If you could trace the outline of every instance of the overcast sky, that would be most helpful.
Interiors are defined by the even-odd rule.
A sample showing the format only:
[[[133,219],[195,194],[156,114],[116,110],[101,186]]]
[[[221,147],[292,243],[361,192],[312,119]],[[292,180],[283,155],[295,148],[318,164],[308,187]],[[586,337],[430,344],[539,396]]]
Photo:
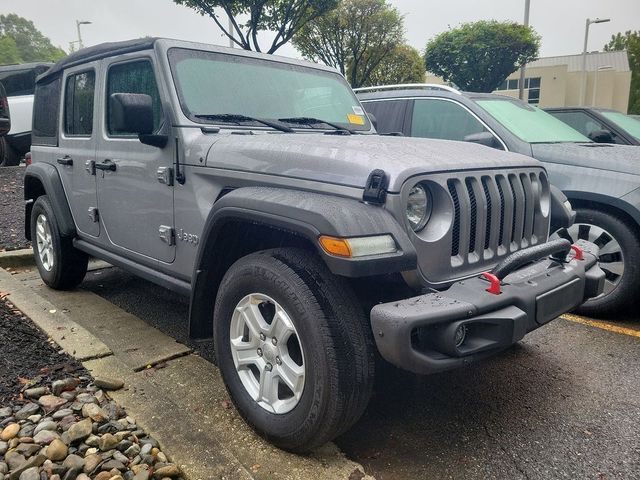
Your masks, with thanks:
[[[81,27],[85,46],[146,36],[159,36],[212,43],[227,44],[212,20],[201,16],[186,7],[176,5],[170,0],[0,0],[0,13],[14,13],[32,20],[38,29],[50,38],[54,44],[68,51],[70,42],[77,39],[75,19],[94,22]],[[531,0],[531,24],[542,37],[541,56],[576,54],[582,52],[585,19],[598,17],[611,18],[611,23],[591,25],[589,51],[601,49],[614,32],[640,29],[640,0]],[[463,22],[488,19],[523,21],[524,0],[389,0],[405,17],[406,36],[409,43],[421,51],[431,36]],[[277,53],[288,56],[299,56],[292,46],[286,44]]]

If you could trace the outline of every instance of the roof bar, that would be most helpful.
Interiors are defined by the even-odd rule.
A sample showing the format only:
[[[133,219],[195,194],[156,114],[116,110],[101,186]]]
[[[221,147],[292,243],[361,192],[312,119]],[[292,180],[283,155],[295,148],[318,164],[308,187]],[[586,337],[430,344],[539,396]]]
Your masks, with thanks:
[[[354,92],[358,93],[376,91],[392,90],[411,89],[430,89],[441,90],[457,94],[461,94],[461,92],[455,88],[446,85],[436,84],[417,84],[401,84],[380,86],[364,87],[354,89]]]

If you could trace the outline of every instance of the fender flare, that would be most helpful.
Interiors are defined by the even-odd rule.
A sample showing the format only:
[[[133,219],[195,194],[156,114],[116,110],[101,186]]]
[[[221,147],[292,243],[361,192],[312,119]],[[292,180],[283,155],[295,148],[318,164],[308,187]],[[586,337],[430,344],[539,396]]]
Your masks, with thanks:
[[[627,200],[633,198],[634,196],[636,201],[640,201],[640,189],[636,189],[622,197],[618,198],[593,192],[575,191],[567,190],[563,192],[568,198],[571,201],[586,201],[598,203],[605,206],[609,206],[625,213],[635,222],[636,226],[640,227],[640,210]]]
[[[262,187],[247,187],[231,191],[216,202],[210,212],[204,226],[193,271],[190,307],[190,331],[192,336],[202,338],[201,325],[212,318],[213,302],[217,288],[224,272],[213,272],[215,245],[228,222],[245,222],[279,230],[301,237],[315,246],[318,253],[333,274],[349,277],[364,277],[417,269],[417,254],[406,233],[390,212],[379,206],[370,205],[354,199],[280,188]],[[334,257],[323,251],[318,244],[318,236],[323,235],[342,237],[370,236],[388,234],[394,238],[398,249],[395,253],[351,259]],[[212,280],[214,276],[219,280]]]
[[[26,167],[24,182],[25,214],[25,235],[27,239],[31,240],[30,223],[30,218],[33,202],[43,191],[48,197],[57,219],[60,232],[62,236],[67,237],[75,236],[76,230],[72,215],[67,200],[59,173],[55,167],[47,163],[36,163]],[[37,186],[41,184],[41,189]]]

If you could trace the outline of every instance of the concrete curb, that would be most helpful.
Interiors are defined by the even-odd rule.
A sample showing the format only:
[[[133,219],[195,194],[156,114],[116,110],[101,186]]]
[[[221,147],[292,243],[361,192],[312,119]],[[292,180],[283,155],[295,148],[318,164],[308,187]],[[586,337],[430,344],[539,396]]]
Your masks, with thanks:
[[[35,261],[33,255],[33,250],[29,248],[30,249],[23,249],[10,251],[0,252],[0,268],[5,268],[9,267],[11,268],[20,267],[31,266],[35,265]]]
[[[159,441],[164,451],[181,466],[187,479],[270,480],[274,478],[285,480],[315,480],[319,478],[373,480],[358,463],[348,460],[335,444],[330,443],[308,456],[295,455],[277,449],[256,435],[231,405],[219,373],[209,362],[190,352],[188,348],[142,321],[98,296],[86,291],[58,292],[46,288],[33,270],[13,275],[0,268],[0,291],[9,293],[8,300],[29,317],[66,351],[83,362],[84,366],[96,376],[119,378],[125,381],[125,389],[110,393],[147,431]],[[164,360],[162,368],[138,369],[141,359],[131,337],[137,337],[145,346],[145,355],[152,360],[158,354],[185,353]],[[155,351],[153,346],[164,344],[162,351]]]

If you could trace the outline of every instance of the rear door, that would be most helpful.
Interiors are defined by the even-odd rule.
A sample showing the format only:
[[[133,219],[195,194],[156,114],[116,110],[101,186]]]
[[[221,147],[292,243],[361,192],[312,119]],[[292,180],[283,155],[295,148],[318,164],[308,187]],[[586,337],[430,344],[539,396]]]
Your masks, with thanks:
[[[158,131],[164,118],[156,68],[153,56],[132,55],[104,60],[104,84],[101,89],[104,104],[96,162],[97,169],[98,203],[101,221],[106,234],[106,247],[134,260],[148,264],[157,261],[171,264],[175,257],[175,242],[172,234],[174,226],[173,207],[173,187],[160,182],[158,176],[159,168],[171,168],[176,147],[170,143],[163,149],[141,143],[136,134],[124,131],[116,131],[112,124],[109,109],[109,97],[115,93],[134,93],[151,95],[154,112],[154,132]],[[111,164],[114,170],[100,170],[101,164]]]
[[[97,131],[95,127],[96,117],[94,106],[96,99],[96,81],[99,66],[98,62],[94,62],[64,71],[62,92],[63,96],[59,145],[55,162],[65,190],[78,232],[81,237],[98,237],[100,233],[100,225],[97,215],[96,177],[93,173],[93,164],[95,160]]]

